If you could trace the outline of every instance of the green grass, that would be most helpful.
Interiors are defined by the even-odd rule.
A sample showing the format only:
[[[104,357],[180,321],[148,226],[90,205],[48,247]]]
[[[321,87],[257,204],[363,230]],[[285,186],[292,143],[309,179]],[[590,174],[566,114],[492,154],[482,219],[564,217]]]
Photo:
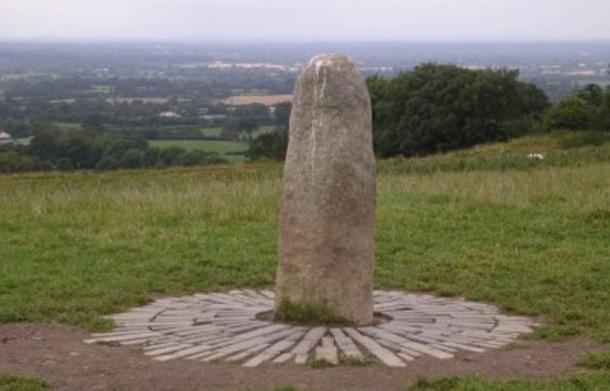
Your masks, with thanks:
[[[274,279],[281,170],[279,163],[104,173],[0,175],[0,249],[0,322],[32,321],[39,322],[59,321],[93,330],[107,330],[111,325],[100,316],[149,302],[152,292],[173,295],[216,290],[231,286],[270,287]],[[536,331],[536,338],[560,339],[572,335],[584,335],[610,342],[610,250],[610,162],[584,162],[563,167],[543,166],[523,169],[433,170],[428,173],[407,173],[400,165],[419,164],[415,162],[382,162],[379,166],[377,216],[378,220],[375,286],[458,296],[494,303],[513,313],[544,317],[548,324]],[[579,154],[578,150],[564,152]]]
[[[0,391],[40,391],[49,390],[50,388],[48,384],[44,382],[39,380],[26,377],[17,376],[5,374],[0,374]]]
[[[306,391],[304,390],[295,388],[291,386],[281,386],[272,389],[268,389],[264,390],[260,389],[251,389],[249,388],[244,390],[244,389],[238,391]]]
[[[338,315],[331,309],[326,306],[322,305],[307,304],[305,305],[295,304],[288,301],[282,301],[277,308],[274,314],[274,318],[280,321],[289,322],[309,323],[309,322],[329,324],[344,324],[349,322],[344,318]]]
[[[606,352],[589,353],[579,361],[579,365],[591,369],[595,369],[606,370],[610,371],[610,351]]]
[[[243,155],[227,155],[228,153],[245,152],[248,148],[247,143],[235,141],[213,140],[152,140],[148,142],[151,147],[162,148],[160,149],[176,146],[181,147],[188,151],[195,150],[201,150],[207,152],[216,153],[230,161],[243,161],[244,159]]]
[[[329,361],[325,359],[315,359],[308,364],[310,368],[315,369],[325,369],[334,367],[334,364],[333,364]]]
[[[222,127],[208,127],[204,128],[199,129],[203,135],[207,137],[220,137],[222,131]],[[253,137],[255,137],[264,132],[270,131],[276,128],[274,127],[276,126],[263,126],[259,128],[254,132],[253,133]]]
[[[373,359],[369,356],[359,357],[349,356],[345,356],[340,359],[340,364],[348,366],[357,367],[363,367],[368,366],[373,364]]]
[[[558,131],[550,133],[532,135],[516,139],[503,143],[483,144],[470,149],[462,150],[416,159],[389,159],[381,169],[385,172],[399,174],[417,174],[441,172],[453,172],[491,170],[497,171],[514,170],[529,170],[547,167],[574,167],[599,162],[610,162],[610,132],[578,132]],[[544,155],[544,160],[541,161],[527,157],[531,152]]]
[[[606,132],[583,132],[561,131],[552,132],[530,135],[514,139],[504,143],[499,143],[483,144],[472,148],[448,153],[444,155],[434,157],[438,159],[462,157],[480,157],[505,156],[511,154],[546,153],[569,150],[570,153],[579,152],[574,150],[576,148],[586,148],[590,149],[600,146],[610,147],[610,133]]]
[[[220,127],[212,127],[208,128],[202,128],[201,131],[202,134],[207,137],[220,137],[221,131],[222,133],[222,128]]]
[[[447,378],[431,381],[424,379],[420,379],[407,391],[607,391],[610,384],[610,372],[582,372],[580,373],[549,382],[541,382],[522,380],[491,380],[475,376],[471,376]]]

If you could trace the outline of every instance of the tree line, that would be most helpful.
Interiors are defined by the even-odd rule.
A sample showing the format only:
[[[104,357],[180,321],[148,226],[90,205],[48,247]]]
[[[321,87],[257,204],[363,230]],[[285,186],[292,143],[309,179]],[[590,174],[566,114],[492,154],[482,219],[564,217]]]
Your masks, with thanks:
[[[610,131],[610,87],[605,90],[591,83],[571,96],[552,106],[542,90],[535,85],[519,81],[517,70],[470,70],[451,65],[424,64],[411,71],[402,73],[394,78],[370,77],[367,82],[371,98],[373,115],[374,149],[379,158],[421,156],[463,148],[486,142],[501,141],[533,132],[560,130],[595,130]],[[284,159],[288,139],[286,126],[271,133],[264,134],[252,141],[248,154],[251,159],[265,158]]]
[[[87,128],[83,129],[46,129],[37,134],[28,146],[0,146],[0,173],[55,170],[67,171],[72,170],[103,170],[149,168],[162,168],[174,165],[190,166],[210,164],[227,163],[216,154],[197,150],[188,151],[180,147],[171,147],[162,149],[150,147],[144,138],[132,137],[97,129]]]

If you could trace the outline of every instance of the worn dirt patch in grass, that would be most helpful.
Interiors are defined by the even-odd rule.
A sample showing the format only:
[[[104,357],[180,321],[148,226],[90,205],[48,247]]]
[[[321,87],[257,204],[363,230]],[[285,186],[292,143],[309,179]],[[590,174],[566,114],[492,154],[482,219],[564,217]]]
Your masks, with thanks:
[[[559,343],[539,341],[526,341],[507,349],[501,349],[480,354],[472,353],[459,353],[455,359],[441,360],[430,358],[421,358],[400,369],[392,369],[379,365],[360,367],[343,366],[319,370],[294,365],[276,366],[266,366],[250,369],[234,365],[185,361],[155,362],[143,356],[137,348],[116,347],[101,345],[88,345],[81,342],[89,335],[81,329],[62,325],[10,324],[0,326],[0,372],[32,375],[48,381],[56,391],[104,390],[157,391],[233,390],[288,385],[316,391],[347,390],[402,390],[421,376],[431,378],[469,374],[476,374],[492,378],[509,378],[550,379],[576,370],[575,364],[582,355],[588,352],[604,350],[604,345],[591,340],[578,338]]]

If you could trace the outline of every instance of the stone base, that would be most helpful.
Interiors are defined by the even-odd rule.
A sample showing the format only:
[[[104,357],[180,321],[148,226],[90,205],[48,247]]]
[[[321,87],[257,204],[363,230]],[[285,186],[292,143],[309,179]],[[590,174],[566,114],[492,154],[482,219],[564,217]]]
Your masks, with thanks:
[[[370,327],[312,326],[284,324],[259,319],[259,315],[273,310],[275,296],[273,291],[241,289],[223,293],[201,294],[184,297],[161,299],[143,307],[133,309],[129,312],[110,316],[119,327],[109,333],[94,334],[86,343],[114,343],[122,345],[141,345],[145,355],[159,361],[178,359],[237,362],[246,367],[254,367],[264,363],[279,364],[290,362],[301,364],[321,360],[334,364],[346,361],[372,359],[392,367],[403,367],[408,362],[426,355],[441,359],[450,359],[459,351],[482,352],[511,343],[521,334],[531,332],[534,324],[529,318],[501,315],[495,306],[453,298],[440,298],[423,294],[411,294],[394,291],[374,291],[374,310],[389,321]]]

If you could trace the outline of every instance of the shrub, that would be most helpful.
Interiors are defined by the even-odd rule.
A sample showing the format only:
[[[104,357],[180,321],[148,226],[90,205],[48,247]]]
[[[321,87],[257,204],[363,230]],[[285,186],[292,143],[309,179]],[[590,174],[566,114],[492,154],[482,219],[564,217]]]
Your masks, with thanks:
[[[159,159],[163,164],[168,166],[173,164],[177,162],[179,157],[185,153],[186,151],[183,147],[173,146],[161,150],[159,155]]]
[[[40,391],[49,390],[50,386],[46,382],[36,379],[6,374],[0,374],[0,391]]]
[[[414,71],[400,74],[397,78],[390,80],[375,77],[368,80],[368,84],[373,106],[373,123],[376,154],[385,157],[400,155],[411,156],[428,154],[462,148],[485,142],[510,138],[530,131],[533,123],[548,105],[548,98],[535,86],[517,81],[517,71],[501,70],[472,71],[451,65],[426,64],[416,67]]]
[[[286,301],[282,301],[277,308],[274,314],[274,318],[279,321],[296,322],[301,322],[308,323],[310,322],[326,324],[342,324],[349,323],[345,318],[337,314],[335,311],[324,305],[304,304],[297,304]]]
[[[146,167],[156,167],[158,162],[159,162],[160,156],[160,150],[157,148],[148,148],[144,153],[143,161],[143,165]]]
[[[110,157],[105,157],[97,163],[95,168],[98,170],[113,170],[118,168],[119,164],[114,158]]]
[[[192,166],[205,164],[208,162],[208,158],[209,154],[203,151],[199,150],[194,150],[184,153],[178,157],[178,164],[186,166]]]
[[[140,150],[136,149],[128,149],[123,155],[121,159],[120,166],[124,168],[138,168],[142,167],[144,154]]]
[[[30,157],[19,154],[18,151],[10,150],[6,152],[0,152],[0,173],[20,172],[27,171],[31,171],[35,169],[35,161]]]
[[[579,361],[578,365],[591,369],[610,370],[610,351],[606,351],[608,352],[589,353],[585,356]]]
[[[543,120],[544,127],[548,130],[562,129],[579,130],[583,130],[587,129],[592,125],[593,113],[590,107],[585,100],[579,97],[571,97],[560,102],[548,110],[545,114]]]
[[[270,132],[262,133],[251,142],[248,150],[245,155],[251,160],[255,160],[262,157],[279,160],[284,160],[288,143],[288,133],[287,129],[277,129]]]
[[[59,159],[58,159],[55,164],[56,169],[57,169],[61,171],[69,171],[74,169],[74,167],[70,158],[64,157]]]

